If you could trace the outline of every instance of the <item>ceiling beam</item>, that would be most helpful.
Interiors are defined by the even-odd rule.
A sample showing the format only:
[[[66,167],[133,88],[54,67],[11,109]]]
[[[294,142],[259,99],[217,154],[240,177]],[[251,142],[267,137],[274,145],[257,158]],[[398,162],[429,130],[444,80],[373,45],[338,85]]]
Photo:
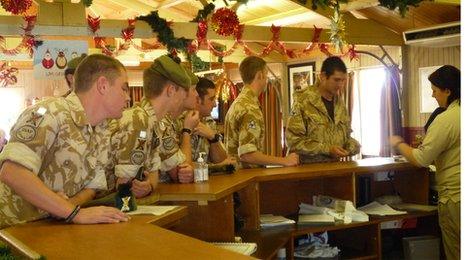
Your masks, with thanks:
[[[402,38],[388,37],[382,32],[372,30],[366,28],[359,31],[349,31],[346,39],[349,43],[373,45],[402,45]],[[33,30],[33,34],[37,35],[72,36],[92,36],[86,25],[76,26],[44,25],[38,23]],[[308,28],[301,28],[281,27],[280,41],[294,43],[307,43],[312,40],[314,33],[314,29]],[[269,27],[247,25],[245,27],[242,39],[246,42],[268,42],[273,37]],[[21,35],[22,31],[18,25],[23,23],[22,18],[13,16],[0,16],[0,35],[9,36],[16,36]],[[121,37],[121,30],[127,26],[127,20],[118,20],[102,19],[99,35],[103,37]],[[179,22],[174,22],[171,27],[174,31],[176,37],[184,37],[190,39],[196,38],[197,27],[197,23]],[[153,38],[156,36],[151,30],[150,26],[146,23],[141,21],[136,21],[135,38]],[[223,37],[210,30],[209,30],[207,38],[211,40],[231,40],[233,38]],[[321,34],[320,42],[329,42],[329,30],[324,29]],[[363,21],[356,21],[360,23]]]
[[[372,44],[371,42],[379,42],[384,40],[381,40],[386,38],[387,42],[391,42],[395,44],[387,44],[390,45],[403,45],[403,40],[402,35],[398,33],[393,31],[385,26],[372,20],[366,19],[358,19],[348,12],[343,15],[343,20],[345,21],[346,33],[346,42],[353,44]],[[327,17],[333,16],[333,9],[329,8],[324,8],[326,9],[319,8],[316,10],[312,10],[312,1],[307,1],[305,5],[301,4],[298,0],[289,0],[301,5],[309,9],[310,10]]]
[[[308,10],[301,8],[296,8],[298,9],[294,9],[282,12],[272,15],[261,17],[254,19],[249,20],[244,22],[244,24],[249,25],[255,25],[267,22],[281,19],[286,17],[298,15],[299,15],[309,11]]]

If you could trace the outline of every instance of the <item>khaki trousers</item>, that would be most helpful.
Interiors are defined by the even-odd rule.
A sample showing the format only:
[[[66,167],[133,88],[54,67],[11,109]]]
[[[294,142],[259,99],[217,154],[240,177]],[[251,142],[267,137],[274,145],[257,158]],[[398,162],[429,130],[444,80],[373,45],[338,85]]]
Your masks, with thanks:
[[[441,230],[442,234],[442,238],[445,251],[446,259],[449,260],[460,260],[460,202],[454,202],[449,199],[447,203],[439,203],[439,208],[438,212],[439,216],[439,223]]]

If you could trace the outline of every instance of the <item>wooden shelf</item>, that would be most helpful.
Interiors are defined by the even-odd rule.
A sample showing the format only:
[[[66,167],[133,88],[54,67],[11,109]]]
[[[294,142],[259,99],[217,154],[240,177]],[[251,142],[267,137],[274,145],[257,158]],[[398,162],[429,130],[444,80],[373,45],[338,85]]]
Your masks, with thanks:
[[[278,227],[274,227],[256,231],[243,231],[237,234],[237,235],[242,237],[243,242],[253,242],[257,244],[257,251],[251,256],[261,259],[272,259],[277,253],[280,248],[285,248],[290,240],[291,233],[295,228],[291,225],[286,226]]]

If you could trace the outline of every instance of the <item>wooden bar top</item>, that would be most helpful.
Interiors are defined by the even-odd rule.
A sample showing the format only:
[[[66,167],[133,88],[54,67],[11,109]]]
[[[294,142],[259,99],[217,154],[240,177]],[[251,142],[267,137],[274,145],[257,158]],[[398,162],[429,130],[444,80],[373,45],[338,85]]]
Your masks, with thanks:
[[[130,221],[124,223],[84,225],[71,224],[50,220],[44,220],[15,226],[0,230],[0,238],[12,246],[13,252],[18,252],[29,258],[36,258],[41,255],[49,259],[193,259],[254,259],[250,256],[245,256],[216,247],[208,243],[170,231],[149,223],[155,223],[165,218],[145,215],[141,216],[132,216]],[[180,207],[185,211],[186,207]]]
[[[243,169],[238,170],[233,174],[227,175],[211,176],[208,182],[202,183],[180,184],[159,184],[157,189],[160,194],[159,200],[164,201],[213,201],[239,190],[252,183],[285,179],[308,179],[349,175],[354,174],[365,174],[375,172],[392,170],[403,171],[417,168],[406,162],[395,162],[393,158],[370,158],[347,162],[319,163],[302,165],[295,167],[282,167],[266,169],[267,168]]]

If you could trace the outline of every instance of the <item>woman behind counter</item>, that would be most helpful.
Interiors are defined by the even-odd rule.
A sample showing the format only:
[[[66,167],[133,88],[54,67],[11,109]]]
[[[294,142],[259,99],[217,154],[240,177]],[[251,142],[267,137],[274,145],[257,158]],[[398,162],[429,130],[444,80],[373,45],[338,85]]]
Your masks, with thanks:
[[[438,187],[439,197],[438,209],[439,223],[441,228],[445,253],[448,260],[460,259],[460,130],[460,71],[456,68],[450,65],[445,65],[432,73],[428,78],[432,85],[432,95],[437,101],[440,107],[446,108],[446,111],[437,116],[429,127],[422,143],[417,149],[415,149],[406,144],[400,136],[391,136],[390,141],[391,145],[397,149],[410,163],[420,167],[426,167],[435,161],[436,171],[436,179]]]

